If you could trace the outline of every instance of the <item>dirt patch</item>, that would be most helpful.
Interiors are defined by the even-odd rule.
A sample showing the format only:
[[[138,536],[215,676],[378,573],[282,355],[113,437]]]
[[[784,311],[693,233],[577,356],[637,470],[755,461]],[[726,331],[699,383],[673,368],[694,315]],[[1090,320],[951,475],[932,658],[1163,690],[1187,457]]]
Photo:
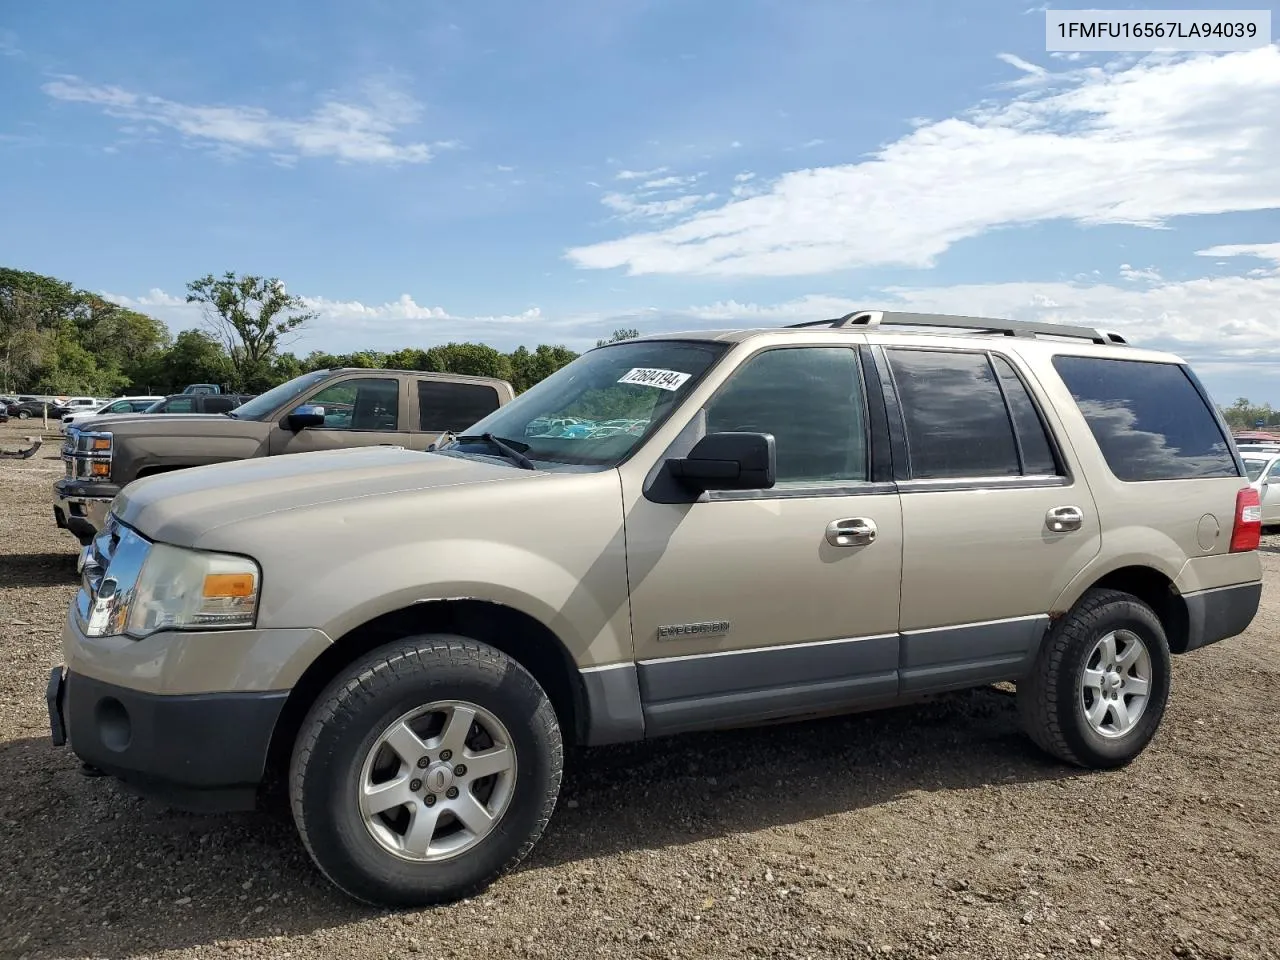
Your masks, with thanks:
[[[575,756],[551,827],[529,862],[479,898],[446,908],[402,914],[366,910],[337,895],[313,870],[288,821],[268,814],[213,818],[176,814],[132,797],[107,780],[84,778],[70,752],[50,745],[43,693],[75,582],[76,542],[54,526],[49,492],[61,469],[56,435],[33,460],[0,462],[0,847],[0,956],[33,958],[178,956],[413,957],[787,957],[1133,957],[1274,958],[1280,939],[1280,750],[1277,739],[1280,537],[1269,537],[1262,611],[1247,635],[1175,660],[1175,691],[1163,728],[1148,752],[1126,771],[1086,774],[1045,759],[1022,737],[1008,692],[981,689],[924,706],[838,719],[607,748]],[[15,449],[32,427],[0,424],[0,448]]]

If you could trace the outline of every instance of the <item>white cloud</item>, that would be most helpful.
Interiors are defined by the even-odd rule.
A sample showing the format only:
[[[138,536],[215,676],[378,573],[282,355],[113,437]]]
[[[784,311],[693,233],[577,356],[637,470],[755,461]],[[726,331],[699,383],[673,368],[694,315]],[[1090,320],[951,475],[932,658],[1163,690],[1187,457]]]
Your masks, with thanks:
[[[704,202],[708,202],[715,198],[715,194],[700,195],[692,194],[664,200],[642,201],[630,195],[615,192],[605,193],[601,199],[602,203],[620,214],[620,218],[625,220],[669,218],[689,211]]]
[[[221,152],[239,156],[252,151],[266,152],[278,162],[288,162],[299,157],[333,157],[341,162],[386,164],[425,163],[439,150],[457,146],[457,141],[423,142],[398,142],[400,130],[415,125],[421,117],[421,106],[407,95],[382,84],[371,83],[365,86],[362,103],[327,98],[305,118],[280,117],[261,107],[240,105],[191,105],[131,91],[115,86],[90,84],[72,75],[43,84],[44,93],[57,100],[95,106],[113,118],[172,129],[185,138],[211,146]]]
[[[1274,262],[1280,265],[1280,243],[1266,243],[1262,244],[1242,244],[1220,245],[1197,251],[1195,255],[1211,257],[1253,257]]]
[[[862,162],[793,171],[775,180],[766,193],[732,199],[716,208],[692,212],[674,225],[566,251],[573,264],[592,269],[625,268],[629,274],[682,274],[736,276],[797,276],[881,265],[928,267],[953,244],[997,228],[1055,220],[1157,227],[1178,216],[1280,208],[1280,46],[1232,54],[1148,58],[1126,66],[1081,69],[1051,76],[1029,93],[976,107],[962,116],[925,123]]]
[[[665,166],[645,171],[640,171],[625,169],[620,171],[615,175],[617,180],[630,180],[650,178],[667,172],[669,168]]]
[[[839,295],[813,294],[772,305],[730,301],[668,309],[647,306],[585,313],[551,311],[535,306],[515,314],[470,316],[419,303],[408,293],[381,304],[304,295],[307,306],[320,314],[291,348],[300,353],[315,350],[342,353],[360,349],[397,349],[404,346],[427,347],[452,340],[481,341],[507,350],[518,344],[561,343],[580,350],[618,327],[636,327],[647,333],[739,326],[770,326],[839,316],[857,309],[892,309],[1093,325],[1120,332],[1137,345],[1171,349],[1208,370],[1280,372],[1280,349],[1273,332],[1280,328],[1280,244],[1232,245],[1231,249],[1265,250],[1277,263],[1270,270],[1178,281],[1156,280],[1140,285],[1084,281],[978,283],[928,287],[887,287],[857,299]],[[104,294],[105,298],[164,319],[175,332],[199,325],[200,308],[157,288],[140,297]]]
[[[1162,279],[1160,272],[1155,267],[1141,268],[1136,268],[1126,263],[1120,266],[1120,275],[1123,279],[1131,281],[1158,281]]]
[[[640,190],[660,190],[675,187],[679,187],[691,185],[699,179],[701,173],[689,176],[669,176],[644,182],[641,186]]]
[[[1021,71],[1031,75],[1039,76],[1043,76],[1047,74],[1047,70],[1040,66],[1031,63],[1013,54],[1007,53],[999,53],[997,58]]]

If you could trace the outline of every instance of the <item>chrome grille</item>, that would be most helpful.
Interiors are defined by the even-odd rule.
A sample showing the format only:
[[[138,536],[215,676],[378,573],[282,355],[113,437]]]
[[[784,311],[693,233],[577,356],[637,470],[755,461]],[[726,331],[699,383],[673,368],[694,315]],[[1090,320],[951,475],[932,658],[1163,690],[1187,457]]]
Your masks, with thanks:
[[[131,529],[119,523],[115,515],[110,514],[102,530],[81,553],[81,587],[77,595],[76,606],[81,628],[96,636],[123,634],[138,579],[150,548],[151,543]]]

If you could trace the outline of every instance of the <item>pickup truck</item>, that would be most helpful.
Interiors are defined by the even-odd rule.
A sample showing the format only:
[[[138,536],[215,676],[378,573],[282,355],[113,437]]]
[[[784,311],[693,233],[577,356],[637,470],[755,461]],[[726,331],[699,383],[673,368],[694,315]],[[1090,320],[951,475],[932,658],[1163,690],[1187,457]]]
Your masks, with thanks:
[[[151,414],[176,414],[189,413],[222,414],[233,410],[254,398],[254,394],[215,394],[207,393],[193,394],[184,392],[158,399],[154,404],[147,407],[145,412]]]
[[[154,413],[97,418],[68,426],[62,451],[66,475],[54,485],[54,522],[87,546],[102,528],[111,502],[121,490],[136,479],[179,469],[250,458],[373,445],[425,450],[444,434],[460,432],[515,398],[511,384],[501,379],[453,374],[357,368],[332,368],[303,374],[221,414]],[[219,399],[219,395],[186,395],[180,400],[205,403]]]

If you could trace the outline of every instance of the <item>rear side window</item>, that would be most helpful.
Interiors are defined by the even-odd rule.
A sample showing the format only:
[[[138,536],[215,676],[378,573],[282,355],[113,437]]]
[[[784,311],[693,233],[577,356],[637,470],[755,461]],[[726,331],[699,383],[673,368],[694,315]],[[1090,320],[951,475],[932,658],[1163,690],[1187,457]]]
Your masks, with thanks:
[[[230,411],[237,405],[231,397],[211,396],[204,399],[204,412],[209,413],[222,413]]]
[[[1054,365],[1079,407],[1113,474],[1124,482],[1239,476],[1228,442],[1210,408],[1182,366],[1170,363],[1061,355],[1054,358]]]
[[[931,479],[1015,476],[1022,474],[1014,430],[1001,388],[985,353],[951,352],[889,348],[886,352],[903,409],[913,479]]]
[[[499,397],[497,391],[489,385],[422,379],[416,381],[419,409],[419,429],[423,431],[441,431],[448,430],[456,433],[467,429],[487,416],[499,407]]]
[[[168,402],[161,412],[172,413],[189,413],[194,411],[194,400],[190,397],[183,397],[181,398],[176,398]]]
[[[997,372],[1015,427],[1023,464],[1023,473],[1030,475],[1054,475],[1058,473],[1058,467],[1046,429],[1024,383],[1020,379],[1007,359],[993,355],[992,360]]]

